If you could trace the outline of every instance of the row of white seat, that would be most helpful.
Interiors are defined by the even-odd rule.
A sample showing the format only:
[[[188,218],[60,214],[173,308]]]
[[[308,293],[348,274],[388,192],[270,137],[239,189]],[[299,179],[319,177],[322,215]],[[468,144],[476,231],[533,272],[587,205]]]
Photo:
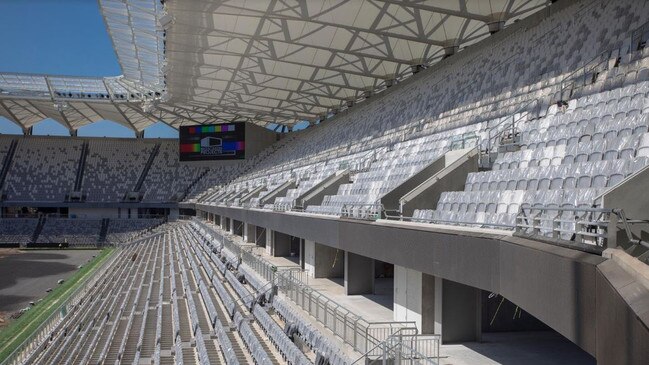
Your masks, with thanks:
[[[633,159],[637,157],[649,157],[649,134],[646,133],[640,136],[615,137],[607,140],[589,141],[571,145],[559,145],[501,153],[494,162],[492,170],[499,170],[539,166],[543,167],[577,163],[624,159]]]
[[[605,189],[599,188],[580,188],[576,189],[532,190],[508,190],[460,192],[446,192],[442,194],[437,206],[437,211],[449,211],[463,213],[506,213],[513,214],[518,213],[520,208],[539,206],[573,208],[593,207],[595,200]]]
[[[591,120],[584,119],[579,122],[572,122],[560,125],[556,128],[541,129],[542,127],[521,132],[519,142],[523,149],[530,149],[547,146],[560,145],[571,145],[592,140],[597,141],[606,139],[626,137],[641,134],[647,132],[647,118],[645,114],[632,117],[624,117],[618,120],[614,120],[607,122],[602,122],[598,117]]]
[[[601,188],[614,186],[628,176],[645,167],[649,161],[646,157],[633,160],[622,159],[606,161],[587,162],[546,167],[530,167],[504,170],[488,171],[469,174],[465,185],[465,191],[510,190],[538,190],[584,188],[594,187]]]

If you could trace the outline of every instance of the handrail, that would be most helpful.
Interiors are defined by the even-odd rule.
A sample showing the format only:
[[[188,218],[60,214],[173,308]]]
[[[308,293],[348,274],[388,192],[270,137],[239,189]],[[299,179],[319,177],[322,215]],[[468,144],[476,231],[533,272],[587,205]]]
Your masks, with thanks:
[[[304,276],[305,272],[297,267],[293,270],[277,270],[277,267],[262,258],[241,249],[239,245],[231,241],[229,237],[224,235],[197,218],[193,221],[200,227],[222,237],[222,244],[228,241],[230,245],[239,247],[238,254],[246,265],[256,272],[263,278],[270,282],[289,299],[302,308],[319,322],[348,344],[358,351],[363,351],[367,348],[369,332],[372,325],[391,324],[399,327],[394,328],[408,328],[412,331],[417,328],[413,322],[371,322],[355,314],[317,290],[313,289],[298,276]],[[233,251],[232,247],[223,245],[222,248]],[[264,272],[260,272],[260,267],[264,267]]]
[[[584,77],[591,72],[600,66],[600,65],[608,63],[613,52],[617,51],[621,51],[621,48],[615,48],[613,49],[608,49],[601,52],[595,56],[578,68],[564,77],[560,83],[560,94],[561,100],[565,100],[564,95],[565,90],[569,87],[571,88],[571,94],[572,92],[572,88],[575,83],[575,79],[578,77]],[[608,70],[607,66],[604,70]],[[577,75],[577,74],[581,72],[581,75]],[[596,62],[593,64],[591,63]]]
[[[641,223],[645,224],[649,223],[649,221],[643,220],[628,220],[625,213],[622,209],[618,209],[618,215],[622,221],[623,226],[629,242],[634,242],[634,241],[644,247],[649,249],[649,243],[645,242],[640,239],[634,240],[629,224],[637,223]]]
[[[496,139],[500,137],[506,131],[511,128],[511,134],[513,137],[516,133],[516,128],[518,124],[522,119],[526,118],[530,108],[527,108],[533,103],[538,103],[540,99],[528,99],[522,106],[518,107],[516,111],[511,114],[511,118],[508,117],[489,129],[487,134],[486,147],[485,149],[487,153],[491,152],[493,148],[496,144]],[[500,127],[507,124],[507,128],[500,129]],[[516,118],[516,114],[520,114],[518,118]]]
[[[476,222],[460,221],[456,221],[437,219],[429,219],[425,218],[409,217],[401,215],[390,215],[384,212],[386,219],[390,220],[409,221],[434,224],[436,223],[458,225],[481,226],[476,228],[482,228],[482,226],[486,226],[501,227],[511,229],[515,228],[515,225],[511,225],[498,223]]]
[[[376,161],[376,156],[385,152],[389,149],[390,146],[384,146],[372,149],[362,157],[356,161],[352,163],[347,162],[348,167],[351,174],[367,171],[370,167],[372,163]],[[339,165],[339,170],[344,170],[340,168],[343,165]]]
[[[457,136],[453,136],[450,141],[450,151],[464,149],[469,145],[469,141],[475,141],[478,145],[480,141],[479,135],[474,132],[466,132],[461,135]],[[458,146],[455,144],[461,142]]]
[[[417,364],[427,363],[435,365],[439,365],[439,347],[441,340],[441,335],[414,335],[402,333],[407,328],[399,329],[382,341],[380,341],[354,361],[350,365],[358,364],[360,361],[367,360],[381,361],[383,364],[392,363],[403,363],[408,360]],[[428,340],[432,340],[435,344],[434,354],[429,355],[422,353],[417,347],[417,338],[425,338]],[[412,342],[413,337],[415,346],[409,346],[404,341],[404,337]],[[402,349],[406,349],[409,356],[403,358]],[[380,354],[376,354],[377,348],[382,350]],[[369,359],[375,356],[378,358]]]
[[[389,338],[383,341],[378,341],[375,345],[360,356],[357,360],[353,361],[350,365],[352,365],[356,364],[360,361],[364,360],[369,357],[371,353],[380,347],[384,348],[383,354],[387,354],[387,351],[384,350],[389,349],[387,346],[388,344],[388,339],[393,336],[390,336]],[[398,346],[398,344],[395,344],[394,347]]]
[[[516,235],[544,238],[548,236],[542,232],[551,233],[553,239],[572,244],[576,243],[596,246],[603,249],[608,248],[610,237],[614,239],[615,229],[620,221],[622,228],[629,243],[638,244],[649,249],[649,243],[634,238],[630,228],[630,224],[637,223],[648,223],[644,221],[635,221],[627,219],[623,209],[616,208],[562,207],[555,207],[538,206],[534,207],[521,207],[516,218]],[[562,228],[561,224],[575,224],[575,229]],[[569,239],[561,238],[562,234],[573,234]],[[564,217],[566,212],[572,212],[572,219]],[[555,212],[554,217],[544,216],[548,212]],[[550,222],[543,227],[542,222]],[[539,212],[532,215],[535,210]],[[610,219],[613,215],[616,219]],[[580,215],[576,213],[584,213]]]
[[[369,220],[373,220],[381,218],[381,213],[385,211],[383,204],[379,203],[344,203],[341,209],[341,213],[340,217],[349,218]],[[353,214],[354,210],[358,210],[360,214],[358,217]],[[369,209],[362,209],[367,207]]]

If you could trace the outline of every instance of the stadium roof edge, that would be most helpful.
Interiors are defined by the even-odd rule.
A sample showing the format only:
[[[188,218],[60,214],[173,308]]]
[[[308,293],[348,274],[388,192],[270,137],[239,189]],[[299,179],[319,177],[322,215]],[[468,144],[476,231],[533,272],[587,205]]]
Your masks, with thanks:
[[[303,120],[314,121],[334,111],[345,109],[400,80],[406,79],[463,48],[481,41],[494,32],[549,5],[547,0],[492,0],[476,3],[459,0],[398,1],[388,0],[370,0],[359,2],[353,0],[297,2],[294,7],[277,0],[243,3],[235,1],[211,2],[200,0],[189,2],[174,0],[97,0],[123,72],[121,76],[98,78],[0,73],[0,114],[26,128],[45,118],[51,118],[61,122],[72,130],[101,119],[113,120],[138,132],[157,121],[176,127],[187,124],[244,121],[264,126],[277,124],[291,126]]]

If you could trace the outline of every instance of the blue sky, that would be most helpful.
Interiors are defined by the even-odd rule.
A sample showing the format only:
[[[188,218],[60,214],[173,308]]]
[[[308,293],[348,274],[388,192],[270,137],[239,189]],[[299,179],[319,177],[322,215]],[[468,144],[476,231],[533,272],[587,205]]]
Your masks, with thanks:
[[[86,76],[115,76],[122,73],[108,35],[96,0],[0,0],[0,68],[0,72],[39,73],[61,75]],[[133,131],[112,122],[100,122],[79,129],[79,136],[105,136],[134,137]],[[46,120],[34,126],[34,134],[67,135],[67,130],[56,121]],[[145,137],[177,137],[177,131],[161,123],[145,130]],[[23,133],[16,125],[0,116],[0,133]]]

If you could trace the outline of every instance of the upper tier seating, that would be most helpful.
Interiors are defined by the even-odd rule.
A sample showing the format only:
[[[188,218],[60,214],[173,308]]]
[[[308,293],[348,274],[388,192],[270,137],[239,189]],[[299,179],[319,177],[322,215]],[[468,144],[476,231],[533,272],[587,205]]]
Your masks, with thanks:
[[[568,7],[523,32],[513,32],[489,49],[480,48],[439,66],[438,72],[426,74],[379,100],[365,102],[347,114],[296,134],[295,141],[220,189],[214,189],[204,202],[238,204],[232,192],[249,191],[261,184],[266,192],[291,177],[298,186],[264,207],[280,210],[290,209],[298,193],[306,190],[308,177],[326,165],[329,176],[339,170],[329,165],[329,161],[352,156],[358,164],[364,155],[373,155],[364,168],[352,174],[352,183],[341,185],[336,195],[326,196],[321,205],[306,207],[306,212],[353,216],[363,218],[378,216],[380,197],[463,140],[462,147],[471,147],[477,138],[482,148],[512,121],[517,121],[519,151],[499,153],[491,171],[469,174],[464,192],[443,193],[437,205],[414,213],[416,219],[503,228],[514,226],[518,210],[542,205],[561,207],[593,207],[595,199],[608,189],[647,165],[649,154],[649,94],[649,51],[631,49],[631,31],[649,20],[649,5],[645,2],[623,1],[609,4],[581,2]],[[596,73],[580,80],[571,73],[592,60],[599,62]],[[564,111],[554,104],[561,96],[572,98]],[[562,80],[579,80],[568,90]],[[560,34],[575,34],[568,39]]]
[[[308,206],[306,212],[312,212],[341,215],[345,206],[352,207],[351,216],[366,217],[366,213],[377,213],[371,209],[379,202],[381,197],[433,161],[442,156],[452,148],[451,138],[455,136],[469,136],[473,144],[464,145],[464,147],[474,146],[479,136],[485,133],[488,123],[479,123],[468,127],[464,127],[419,138],[397,143],[377,153],[376,161],[372,162],[368,170],[357,174],[353,183],[341,185],[336,196],[325,196],[322,206]]]
[[[493,170],[468,174],[464,191],[442,193],[436,211],[421,210],[415,213],[416,218],[447,222],[457,221],[513,226],[519,209],[538,206],[565,208],[595,207],[598,196],[630,175],[645,167],[649,162],[649,115],[642,112],[646,105],[649,82],[642,82],[580,98],[566,111],[530,121],[520,125],[520,151],[500,153],[493,165]]]
[[[133,191],[139,177],[155,145],[156,140],[139,140],[135,143],[127,140],[103,139],[91,139],[89,143],[89,153],[87,157],[82,189],[87,196],[86,201],[111,202],[122,201],[127,193]]]
[[[165,202],[178,201],[193,182],[197,180],[208,168],[191,166],[186,163],[180,163],[178,156],[178,142],[173,141],[161,141],[159,151],[150,168],[142,186],[142,191],[144,194],[143,201],[148,202]]]
[[[83,143],[80,139],[49,137],[30,137],[18,139],[18,145],[14,155],[13,160],[5,185],[6,201],[47,201],[64,202],[67,193],[73,188]]]
[[[6,179],[3,192],[6,201],[23,202],[64,202],[69,193],[74,189],[84,143],[89,144],[81,188],[88,202],[121,202],[129,192],[133,191],[155,145],[160,143],[160,149],[148,171],[141,188],[144,202],[169,202],[181,199],[193,183],[197,195],[209,187],[235,171],[231,168],[210,168],[179,163],[177,140],[152,140],[29,136],[21,138],[2,136],[0,140],[0,166],[10,148],[12,141],[18,142]]]

